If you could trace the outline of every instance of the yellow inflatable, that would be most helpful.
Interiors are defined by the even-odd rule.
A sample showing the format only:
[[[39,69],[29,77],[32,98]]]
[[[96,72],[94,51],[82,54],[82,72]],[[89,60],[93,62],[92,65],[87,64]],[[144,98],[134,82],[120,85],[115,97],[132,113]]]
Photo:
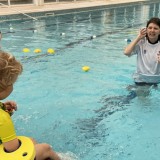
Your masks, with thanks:
[[[28,48],[23,48],[23,52],[30,52],[30,49]]]
[[[41,51],[41,49],[36,49],[35,48],[34,53],[40,53]]]
[[[47,53],[52,54],[56,53],[55,52],[55,50],[51,48],[50,47],[47,51]]]
[[[0,160],[34,160],[36,155],[34,145],[31,139],[27,137],[21,136],[16,136],[16,134],[14,126],[11,118],[9,114],[5,111],[1,109],[0,110],[0,136],[2,143],[1,145],[0,143]],[[20,144],[19,148],[13,151],[8,153],[6,150],[8,149],[3,146],[6,146],[6,143],[8,146],[15,140],[18,139],[20,143]]]
[[[16,150],[13,152],[8,153],[4,151],[4,147],[1,143],[0,148],[0,160],[34,160],[35,158],[35,151],[34,146],[31,140],[30,139],[30,138],[22,136],[17,136],[17,137],[21,143],[20,147]]]
[[[88,66],[83,66],[82,69],[83,71],[88,72],[90,69],[90,67]]]

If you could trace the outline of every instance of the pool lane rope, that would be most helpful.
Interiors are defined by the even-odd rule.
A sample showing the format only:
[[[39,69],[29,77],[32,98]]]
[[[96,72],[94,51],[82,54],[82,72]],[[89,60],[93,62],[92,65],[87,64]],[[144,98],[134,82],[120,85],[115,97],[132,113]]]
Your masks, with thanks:
[[[55,54],[55,50],[51,48],[48,48],[47,51],[48,54]],[[30,52],[30,49],[28,48],[23,48],[22,52],[23,51],[25,53],[26,53]],[[34,50],[34,53],[41,53],[42,51],[42,50],[38,48]]]

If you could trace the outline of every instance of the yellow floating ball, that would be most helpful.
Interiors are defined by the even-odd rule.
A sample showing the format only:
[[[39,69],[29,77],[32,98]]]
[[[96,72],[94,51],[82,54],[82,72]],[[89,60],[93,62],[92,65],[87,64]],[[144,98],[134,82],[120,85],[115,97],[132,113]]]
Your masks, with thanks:
[[[24,47],[23,52],[30,52],[30,49],[29,48],[25,48]]]
[[[41,51],[41,49],[36,49],[35,48],[34,53],[40,53]]]
[[[83,71],[88,72],[90,69],[90,67],[88,66],[83,66],[82,69]]]
[[[50,47],[47,51],[47,53],[52,54],[56,53],[55,52],[55,50],[51,48]]]

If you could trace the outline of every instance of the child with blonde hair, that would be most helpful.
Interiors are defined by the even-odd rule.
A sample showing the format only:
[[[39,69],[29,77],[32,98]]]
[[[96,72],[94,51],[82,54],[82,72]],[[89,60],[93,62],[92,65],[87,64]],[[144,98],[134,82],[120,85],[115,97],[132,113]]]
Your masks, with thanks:
[[[18,77],[22,72],[23,70],[22,64],[12,55],[8,53],[1,50],[0,51],[0,100],[2,100],[6,98],[12,93],[14,84],[16,81]],[[39,144],[37,143],[32,139],[34,146],[35,144],[36,158],[34,159],[39,160],[44,160],[48,159],[53,160],[60,160],[59,156],[54,152],[49,144],[43,143]],[[10,113],[11,116],[13,112],[15,110],[17,110],[17,106],[15,102],[13,101],[7,101],[3,103],[1,101],[0,104],[0,108]],[[10,142],[6,143],[3,144],[7,152],[12,152],[16,150],[14,149],[18,149],[19,145],[19,140],[16,138]]]
[[[0,100],[2,100],[6,98],[10,95],[13,90],[13,85],[16,81],[18,77],[22,72],[23,68],[20,62],[15,59],[15,57],[10,54],[3,51],[0,51]],[[16,103],[13,101],[8,101],[4,103],[0,103],[1,108],[2,107],[5,107],[6,110],[10,112],[17,109]]]

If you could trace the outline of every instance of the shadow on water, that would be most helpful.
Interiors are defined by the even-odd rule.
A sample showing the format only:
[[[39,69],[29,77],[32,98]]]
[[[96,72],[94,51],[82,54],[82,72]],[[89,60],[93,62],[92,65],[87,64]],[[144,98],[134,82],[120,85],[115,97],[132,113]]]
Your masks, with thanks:
[[[104,126],[104,123],[100,123],[104,120],[115,113],[115,112],[127,110],[126,109],[131,106],[131,103],[134,103],[133,99],[138,98],[146,98],[150,96],[152,88],[153,89],[158,89],[158,86],[139,86],[131,85],[127,87],[128,95],[113,96],[113,97],[104,96],[100,99],[99,103],[103,104],[103,107],[102,107],[98,109],[94,110],[95,116],[87,119],[78,120],[78,126],[81,133],[85,134],[85,138],[88,139],[95,137],[94,138],[99,140],[109,135],[109,130],[107,133],[106,131],[108,130],[106,126]]]

